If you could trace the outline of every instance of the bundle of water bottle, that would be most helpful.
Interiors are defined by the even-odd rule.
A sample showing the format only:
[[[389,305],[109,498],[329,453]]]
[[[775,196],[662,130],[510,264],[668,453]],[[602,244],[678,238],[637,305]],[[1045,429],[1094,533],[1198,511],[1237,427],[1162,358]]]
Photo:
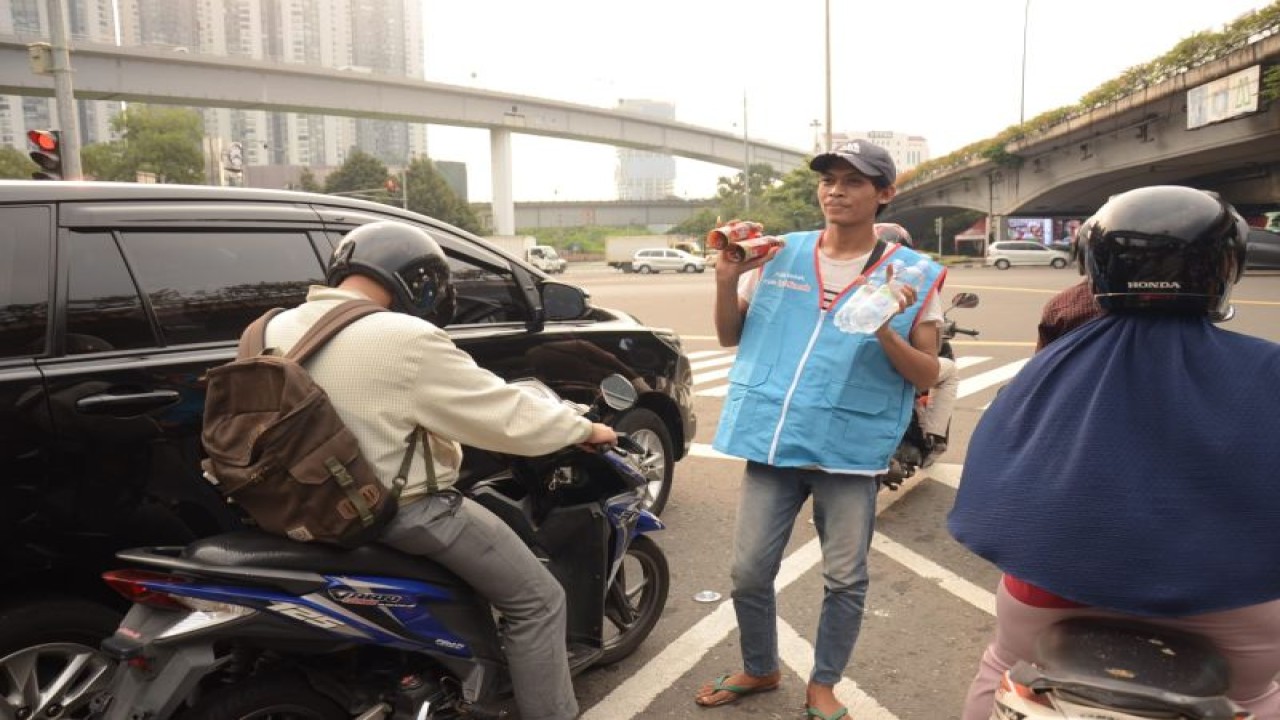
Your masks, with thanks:
[[[833,320],[838,329],[847,333],[873,333],[898,312],[900,304],[904,299],[903,287],[911,286],[920,297],[929,262],[922,259],[909,266],[899,261],[891,263],[893,269],[892,278],[887,280],[887,275],[882,267],[868,277],[866,282],[858,287],[853,294],[836,313]]]

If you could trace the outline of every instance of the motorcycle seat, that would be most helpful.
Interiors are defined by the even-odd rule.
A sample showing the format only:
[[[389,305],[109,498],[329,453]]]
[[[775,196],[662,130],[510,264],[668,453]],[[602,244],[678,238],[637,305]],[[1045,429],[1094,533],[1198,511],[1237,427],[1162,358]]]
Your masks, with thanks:
[[[1200,699],[1222,696],[1229,688],[1229,671],[1226,661],[1208,641],[1201,637],[1145,623],[1097,618],[1075,618],[1055,624],[1040,634],[1036,647],[1037,664],[1052,676],[1082,680],[1101,686],[1122,683],[1148,688],[1152,695],[1163,695],[1167,703],[1171,695]],[[1150,698],[1135,697],[1133,709],[1149,709]],[[1108,699],[1117,704],[1117,697],[1109,692]]]
[[[383,545],[373,543],[352,549],[301,542],[255,530],[241,530],[198,540],[185,548],[181,556],[188,561],[215,567],[260,567],[266,569],[306,571],[328,575],[341,574],[382,576],[418,580],[435,584],[466,587],[466,583],[454,573],[428,559],[400,552]]]

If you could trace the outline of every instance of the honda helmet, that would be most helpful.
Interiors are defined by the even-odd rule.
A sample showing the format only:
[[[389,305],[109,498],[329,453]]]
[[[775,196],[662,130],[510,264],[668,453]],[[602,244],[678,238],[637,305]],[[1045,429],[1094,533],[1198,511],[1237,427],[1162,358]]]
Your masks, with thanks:
[[[447,258],[437,242],[424,230],[415,226],[395,221],[379,221],[360,226],[348,233],[335,248],[326,272],[326,283],[334,287],[351,274],[362,274],[374,279],[392,295],[391,309],[431,321],[440,326],[447,324],[453,313],[454,295]]]
[[[1077,255],[1083,270],[1089,276],[1098,305],[1109,311],[1146,311],[1207,314],[1215,321],[1227,320],[1234,313],[1229,303],[1231,286],[1238,281],[1244,270],[1248,225],[1241,215],[1214,193],[1181,186],[1147,186],[1113,196],[1082,225],[1076,237]]]
[[[896,223],[874,223],[874,230],[876,239],[900,244],[914,249],[914,243],[909,232],[902,226]]]

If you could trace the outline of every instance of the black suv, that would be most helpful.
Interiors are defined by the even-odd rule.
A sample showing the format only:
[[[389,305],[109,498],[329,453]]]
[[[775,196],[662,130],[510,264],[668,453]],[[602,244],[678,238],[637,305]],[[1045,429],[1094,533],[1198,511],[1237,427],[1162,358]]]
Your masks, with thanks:
[[[602,376],[622,371],[641,389],[640,402],[617,425],[661,455],[650,474],[651,510],[660,511],[668,499],[674,462],[686,454],[695,431],[690,367],[675,333],[643,326],[624,313],[591,307],[583,290],[558,282],[482,240],[436,220],[392,207],[339,197],[292,192],[168,185],[0,181],[0,585],[0,698],[19,698],[52,667],[71,667],[75,657],[115,628],[118,604],[99,577],[121,547],[180,543],[237,526],[242,518],[200,477],[199,466],[205,371],[232,358],[241,329],[267,309],[300,304],[309,285],[322,282],[324,262],[343,233],[366,222],[397,218],[432,233],[450,257],[459,307],[448,332],[480,365],[507,379],[537,376],[569,399],[590,401]],[[469,449],[463,476],[490,472],[503,458]],[[46,643],[39,663],[29,661],[30,649]]]

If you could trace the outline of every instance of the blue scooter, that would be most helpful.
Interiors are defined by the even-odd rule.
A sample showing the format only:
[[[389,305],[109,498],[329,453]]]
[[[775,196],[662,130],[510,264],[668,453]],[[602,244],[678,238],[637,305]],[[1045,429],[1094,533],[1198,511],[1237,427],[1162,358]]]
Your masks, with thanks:
[[[134,604],[114,635],[103,643],[103,651],[120,663],[108,687],[95,695],[90,716],[114,720],[164,720],[180,713],[183,720],[265,720],[279,718],[390,720],[502,717],[512,692],[498,632],[501,619],[487,602],[453,573],[427,560],[373,544],[350,550],[300,543],[254,530],[209,537],[184,548],[138,548],[118,554],[127,564],[145,567],[109,572],[103,578]],[[644,449],[621,434],[618,445],[591,452],[571,447],[545,457],[514,459],[507,472],[476,482],[464,492],[515,528],[563,585],[568,603],[567,640],[573,672],[615,662],[631,654],[652,631],[664,608],[670,582],[667,560],[647,533],[662,529],[661,521],[644,509]],[[597,410],[578,406],[587,415],[628,409],[636,401],[636,389],[619,375],[604,379]],[[524,389],[559,399],[551,389],[535,381],[517,381]]]

